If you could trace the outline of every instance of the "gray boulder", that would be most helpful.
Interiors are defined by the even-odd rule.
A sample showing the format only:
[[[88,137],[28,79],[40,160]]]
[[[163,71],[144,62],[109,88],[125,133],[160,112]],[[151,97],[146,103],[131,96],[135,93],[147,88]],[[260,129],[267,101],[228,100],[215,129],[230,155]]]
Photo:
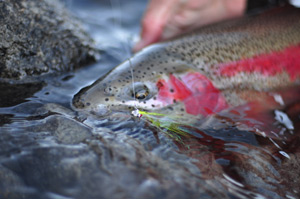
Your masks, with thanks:
[[[0,0],[0,79],[18,80],[60,71],[69,71],[95,61],[99,55],[97,50],[93,46],[93,41],[84,31],[80,25],[68,12],[62,4],[57,0]]]

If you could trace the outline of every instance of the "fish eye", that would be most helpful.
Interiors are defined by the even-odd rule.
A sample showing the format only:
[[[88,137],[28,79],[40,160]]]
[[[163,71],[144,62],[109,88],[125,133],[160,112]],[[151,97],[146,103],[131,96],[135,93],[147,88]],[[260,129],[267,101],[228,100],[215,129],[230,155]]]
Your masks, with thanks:
[[[156,90],[155,84],[151,85],[153,84],[149,82],[136,82],[132,85],[129,85],[123,89],[121,94],[120,97],[123,100],[131,100],[135,99],[140,101],[144,101],[148,100],[155,94]]]
[[[132,91],[132,97],[133,97],[139,100],[143,100],[146,99],[149,94],[149,88],[145,85],[142,87],[138,87],[134,89],[134,94]]]
[[[124,103],[127,101],[137,100],[140,102],[145,102],[155,96],[158,91],[156,84],[153,83],[149,81],[145,82],[135,82],[132,84],[128,84],[121,89],[116,97],[118,99],[124,101]]]

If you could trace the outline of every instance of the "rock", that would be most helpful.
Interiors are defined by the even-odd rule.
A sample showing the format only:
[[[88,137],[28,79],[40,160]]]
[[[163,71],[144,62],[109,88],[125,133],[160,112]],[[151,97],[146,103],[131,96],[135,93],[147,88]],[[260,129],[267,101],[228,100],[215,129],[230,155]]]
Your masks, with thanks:
[[[1,198],[66,198],[73,197],[69,195],[77,194],[81,190],[81,186],[78,186],[77,182],[87,178],[92,179],[98,167],[97,159],[96,155],[88,150],[88,147],[83,145],[81,146],[59,146],[35,148],[29,153],[20,155],[17,162],[9,159],[4,163],[3,162],[4,167],[9,168],[9,172],[14,174],[17,176],[21,176],[27,178],[26,183],[28,187],[36,187],[31,193],[22,191],[27,188],[19,183],[22,187],[22,189],[16,189],[11,191],[11,187],[10,184],[17,186],[18,181],[9,176],[3,176],[6,177],[1,179],[15,180],[11,184],[6,183],[4,185],[10,189],[6,190]],[[48,197],[51,192],[55,195],[64,195],[66,196],[54,197]],[[40,192],[41,197],[32,197],[33,194]],[[102,179],[105,174],[101,172],[100,176]],[[46,197],[41,194],[47,192]],[[21,195],[22,192],[23,197],[16,197]],[[80,198],[89,198],[87,197],[77,197]],[[9,196],[17,195],[14,197]],[[49,167],[45,165],[51,165]]]
[[[37,115],[48,115],[46,114],[54,113],[66,116],[66,117],[73,118],[76,116],[74,112],[71,110],[65,107],[58,104],[52,103],[48,103],[44,105],[36,110],[34,114]]]
[[[92,135],[91,130],[87,127],[69,118],[64,117],[62,116],[54,115],[46,118],[46,120],[40,125],[33,126],[33,128],[28,128],[29,131],[33,131],[38,132],[42,131],[47,132],[54,136],[55,140],[59,143],[68,144],[78,144],[86,139],[91,137]]]
[[[20,198],[20,194],[15,194],[16,191],[18,187],[23,186],[24,186],[22,181],[15,173],[8,169],[0,165],[0,180],[1,178],[0,187],[0,197],[3,198]]]
[[[79,22],[76,21],[58,0],[34,0],[30,1],[22,0],[16,1],[10,0],[0,1],[0,79],[20,80],[29,77],[61,71],[69,71],[82,66],[88,63],[95,61],[99,55],[97,50],[93,46],[93,41],[83,30]]]
[[[92,137],[92,129],[75,120],[76,116],[73,111],[60,105],[53,103],[48,103],[41,107],[36,110],[35,114],[32,118],[39,118],[45,117],[45,120],[38,124],[28,128],[29,131],[38,132],[42,131],[45,132],[49,132],[53,136],[58,143],[67,144],[78,144],[82,142],[86,139]]]

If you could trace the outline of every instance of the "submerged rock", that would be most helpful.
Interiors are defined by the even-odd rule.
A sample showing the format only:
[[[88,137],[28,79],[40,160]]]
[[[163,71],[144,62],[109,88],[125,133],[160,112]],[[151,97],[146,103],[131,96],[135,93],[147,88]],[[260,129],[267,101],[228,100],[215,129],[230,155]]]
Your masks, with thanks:
[[[29,1],[23,0],[18,1],[10,0],[0,2],[0,78],[18,80],[34,76],[61,71],[69,71],[96,60],[98,55],[97,51],[93,46],[93,41],[84,31],[78,22],[73,18],[59,1],[55,0],[33,0]]]

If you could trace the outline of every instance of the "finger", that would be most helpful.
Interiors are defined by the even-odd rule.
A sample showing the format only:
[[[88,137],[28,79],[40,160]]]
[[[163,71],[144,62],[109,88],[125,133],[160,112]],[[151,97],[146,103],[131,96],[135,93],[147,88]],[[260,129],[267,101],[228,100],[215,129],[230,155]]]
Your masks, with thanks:
[[[144,47],[148,45],[156,42],[160,40],[163,30],[166,24],[167,24],[174,12],[177,8],[179,0],[152,0],[149,4],[144,17],[142,21],[142,28],[141,39],[136,45],[133,50],[137,51]]]

